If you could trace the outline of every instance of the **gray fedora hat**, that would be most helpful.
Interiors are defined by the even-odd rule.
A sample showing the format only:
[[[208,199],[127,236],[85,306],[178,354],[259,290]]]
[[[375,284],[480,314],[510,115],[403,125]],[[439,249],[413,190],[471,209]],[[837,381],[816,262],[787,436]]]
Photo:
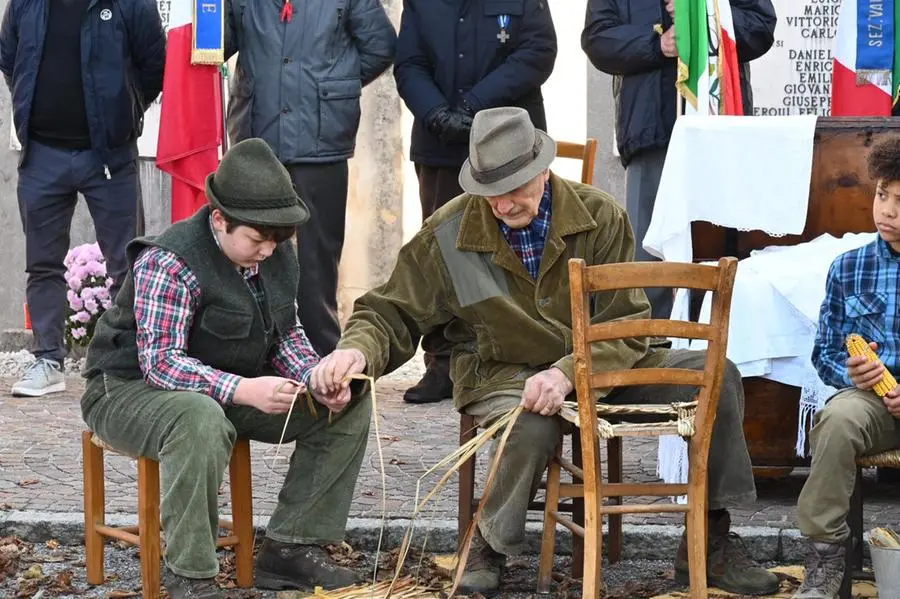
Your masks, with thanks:
[[[534,127],[526,110],[516,107],[499,107],[480,111],[475,115],[470,133],[469,154],[460,171],[459,182],[462,189],[471,194],[489,197],[501,195],[513,191],[537,176],[551,164],[556,155],[556,143],[548,134]]]
[[[308,208],[296,193],[289,174],[267,143],[260,138],[250,138],[235,144],[224,155],[216,171],[208,176],[206,182],[206,194],[213,208],[219,209],[227,216],[237,221],[263,226],[295,226],[306,222],[310,215]]]

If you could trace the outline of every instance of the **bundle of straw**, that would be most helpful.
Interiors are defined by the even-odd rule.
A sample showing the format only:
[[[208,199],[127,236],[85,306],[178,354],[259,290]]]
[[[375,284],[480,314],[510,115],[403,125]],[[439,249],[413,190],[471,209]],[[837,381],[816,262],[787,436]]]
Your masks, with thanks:
[[[892,530],[884,528],[875,528],[870,533],[870,544],[876,547],[894,549],[900,549],[900,536]]]
[[[329,591],[325,591],[317,587],[312,597],[324,599],[370,599],[390,597],[397,599],[434,599],[440,597],[439,592],[419,586],[416,580],[408,576],[394,581],[382,581],[375,584],[368,584]]]

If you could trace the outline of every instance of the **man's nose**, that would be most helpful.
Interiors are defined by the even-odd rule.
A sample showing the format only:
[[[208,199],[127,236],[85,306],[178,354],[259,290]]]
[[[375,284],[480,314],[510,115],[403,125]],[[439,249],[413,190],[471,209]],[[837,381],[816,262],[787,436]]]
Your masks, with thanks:
[[[511,201],[504,199],[500,199],[495,202],[495,209],[497,213],[501,215],[505,215],[509,213],[513,206],[513,204]]]

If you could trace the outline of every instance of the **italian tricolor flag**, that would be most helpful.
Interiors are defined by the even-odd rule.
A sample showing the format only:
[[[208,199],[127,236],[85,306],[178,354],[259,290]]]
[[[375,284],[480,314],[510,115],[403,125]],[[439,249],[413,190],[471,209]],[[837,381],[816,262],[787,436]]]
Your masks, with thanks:
[[[675,0],[675,31],[678,56],[678,68],[677,85],[678,91],[686,100],[685,113],[713,115],[743,115],[739,67],[731,8],[729,0]]]
[[[895,37],[900,31],[900,26],[897,22],[900,12],[891,2],[876,2],[872,0],[842,0],[833,54],[832,103],[831,115],[836,116],[890,116],[897,100],[900,83],[900,44],[895,43]]]

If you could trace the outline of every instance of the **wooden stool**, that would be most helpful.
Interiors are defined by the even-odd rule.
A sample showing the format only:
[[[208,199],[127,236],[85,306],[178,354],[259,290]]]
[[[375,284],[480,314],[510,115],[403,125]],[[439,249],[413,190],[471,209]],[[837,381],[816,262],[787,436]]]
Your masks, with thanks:
[[[104,551],[106,538],[116,539],[140,548],[142,591],[144,599],[157,599],[160,595],[160,487],[158,462],[147,457],[138,457],[138,526],[116,528],[105,525],[105,492],[104,449],[116,451],[89,431],[83,431],[82,437],[84,488],[85,539],[87,578],[88,584],[97,585],[104,583]],[[218,538],[217,547],[234,547],[237,584],[244,588],[253,586],[253,552],[254,530],[252,516],[252,500],[250,446],[248,438],[240,438],[235,442],[229,467],[233,520],[220,519],[219,525],[232,532],[229,536]]]
[[[851,534],[847,544],[846,553],[845,572],[842,587],[839,595],[840,599],[851,599],[852,579],[873,579],[872,575],[862,575],[864,533],[863,516],[862,467],[895,468],[900,468],[900,449],[895,449],[872,455],[864,456],[857,460],[857,467],[856,480],[853,493],[851,497],[847,521]]]

